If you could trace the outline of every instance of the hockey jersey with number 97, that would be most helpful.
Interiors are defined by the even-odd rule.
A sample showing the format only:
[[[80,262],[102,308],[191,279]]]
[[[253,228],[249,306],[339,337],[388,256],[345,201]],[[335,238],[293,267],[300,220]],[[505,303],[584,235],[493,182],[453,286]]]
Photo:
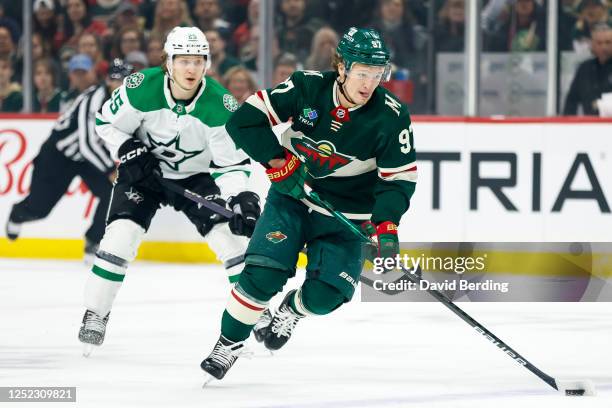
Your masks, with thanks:
[[[241,150],[237,149],[234,143],[225,130],[225,124],[232,113],[239,107],[234,97],[214,79],[207,78],[194,98],[190,101],[175,100],[171,95],[168,76],[157,66],[125,77],[123,85],[115,90],[96,115],[96,131],[104,141],[115,159],[120,145],[130,138],[135,137],[147,145],[158,159],[164,178],[181,179],[203,172],[212,174],[225,196],[244,190],[250,167],[249,157]]]
[[[274,157],[283,157],[283,147],[295,154],[306,166],[311,177],[309,184],[318,194],[351,219],[355,220],[392,221],[397,224],[408,207],[416,185],[417,171],[412,127],[407,107],[388,91],[379,86],[365,105],[348,109],[341,106],[339,100],[339,87],[336,81],[336,72],[297,71],[284,82],[272,89],[261,90],[249,97],[243,106],[232,116],[227,126],[230,134],[238,146],[242,148],[255,160],[265,164]],[[291,121],[291,125],[281,136],[281,146],[275,138],[263,128]],[[315,211],[327,212],[305,198],[303,202]]]

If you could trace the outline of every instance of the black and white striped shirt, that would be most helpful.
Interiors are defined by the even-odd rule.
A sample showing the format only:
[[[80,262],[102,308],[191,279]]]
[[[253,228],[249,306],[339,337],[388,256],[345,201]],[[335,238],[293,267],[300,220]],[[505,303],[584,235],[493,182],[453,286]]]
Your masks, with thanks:
[[[115,164],[104,144],[95,132],[95,117],[96,113],[109,96],[106,86],[102,84],[92,86],[79,95],[65,112],[60,116],[53,129],[50,138],[58,150],[71,160],[79,162],[88,162],[103,173],[108,173],[115,168]]]

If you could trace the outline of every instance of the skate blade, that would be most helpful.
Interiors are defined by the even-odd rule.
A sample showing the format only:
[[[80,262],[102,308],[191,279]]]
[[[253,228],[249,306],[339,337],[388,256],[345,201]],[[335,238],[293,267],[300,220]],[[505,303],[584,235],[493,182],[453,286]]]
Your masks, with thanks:
[[[95,346],[91,344],[85,343],[83,343],[83,349],[82,353],[83,357],[88,358],[91,354]]]
[[[206,372],[204,382],[202,385],[203,390],[205,388],[206,388],[207,385],[215,381],[217,379],[211,375],[207,373]]]

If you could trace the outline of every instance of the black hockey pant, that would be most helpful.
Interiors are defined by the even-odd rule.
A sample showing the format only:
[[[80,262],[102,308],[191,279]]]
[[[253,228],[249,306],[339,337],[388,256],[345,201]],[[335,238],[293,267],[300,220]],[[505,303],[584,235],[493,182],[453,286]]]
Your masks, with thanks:
[[[85,235],[88,240],[97,244],[103,237],[105,226],[105,220],[112,189],[112,184],[107,176],[86,162],[76,162],[69,159],[56,149],[53,143],[47,141],[42,145],[39,153],[33,161],[33,171],[29,195],[23,200],[13,206],[10,216],[11,222],[20,223],[33,221],[45,218],[63,196],[72,181],[76,176],[80,176],[92,192],[99,200],[91,225]]]

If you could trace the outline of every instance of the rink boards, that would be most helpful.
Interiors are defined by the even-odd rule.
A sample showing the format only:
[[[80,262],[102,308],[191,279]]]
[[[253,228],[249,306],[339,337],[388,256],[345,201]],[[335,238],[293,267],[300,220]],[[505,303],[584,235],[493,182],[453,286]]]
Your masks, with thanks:
[[[419,183],[409,211],[402,220],[399,239],[406,242],[449,241],[556,241],[608,241],[612,225],[610,208],[612,197],[612,142],[612,122],[596,120],[529,119],[511,120],[417,117],[413,126],[418,157]],[[79,258],[82,254],[82,234],[91,219],[96,203],[84,184],[75,179],[67,193],[47,219],[24,225],[22,239],[10,244],[4,237],[4,227],[0,233],[0,257]],[[47,137],[53,124],[52,116],[17,118],[2,115],[0,122],[0,222],[4,224],[12,203],[21,200],[28,191],[32,160]],[[140,259],[172,261],[213,262],[214,257],[190,223],[181,215],[167,208],[160,210],[139,252]],[[264,196],[269,186],[261,167],[255,164],[251,183],[253,189]]]

